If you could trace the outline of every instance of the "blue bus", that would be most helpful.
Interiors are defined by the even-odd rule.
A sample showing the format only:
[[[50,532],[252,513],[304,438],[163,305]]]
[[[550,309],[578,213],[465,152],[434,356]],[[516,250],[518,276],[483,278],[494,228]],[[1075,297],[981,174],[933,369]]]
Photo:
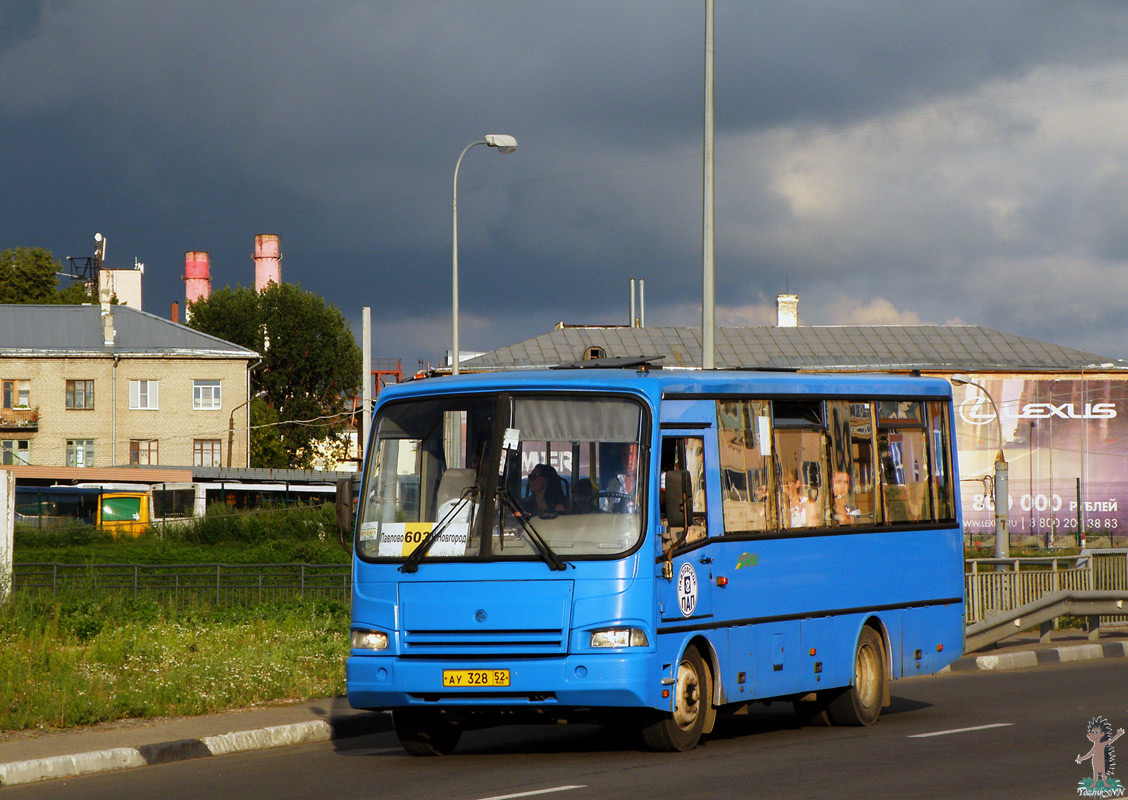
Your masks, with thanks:
[[[415,381],[381,391],[356,505],[354,548],[351,648],[347,663],[348,698],[353,708],[390,710],[400,742],[414,756],[451,753],[466,729],[513,721],[594,721],[639,732],[646,747],[664,751],[690,751],[721,714],[740,713],[755,701],[788,700],[802,717],[847,725],[872,725],[889,701],[889,680],[937,671],[963,654],[963,553],[950,385],[944,380],[907,376],[661,370],[638,369],[567,369],[470,375]]]

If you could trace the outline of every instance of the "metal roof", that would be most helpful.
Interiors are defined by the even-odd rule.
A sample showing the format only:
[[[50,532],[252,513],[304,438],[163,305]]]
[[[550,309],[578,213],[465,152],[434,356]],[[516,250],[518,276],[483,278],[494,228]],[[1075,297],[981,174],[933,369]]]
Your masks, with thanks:
[[[722,369],[742,368],[863,371],[908,370],[1042,372],[1098,367],[1117,370],[1128,366],[1121,360],[973,325],[872,326],[821,326],[717,328],[715,336],[715,367]],[[702,350],[699,327],[565,327],[465,360],[461,367],[468,371],[542,368],[579,361],[590,346],[601,348],[607,358],[663,354],[662,368],[700,368]]]
[[[259,357],[256,352],[152,314],[123,305],[110,305],[115,333],[113,346],[104,345],[101,306],[92,304],[70,305],[0,304],[0,356],[21,357],[123,355],[180,356],[250,359]]]

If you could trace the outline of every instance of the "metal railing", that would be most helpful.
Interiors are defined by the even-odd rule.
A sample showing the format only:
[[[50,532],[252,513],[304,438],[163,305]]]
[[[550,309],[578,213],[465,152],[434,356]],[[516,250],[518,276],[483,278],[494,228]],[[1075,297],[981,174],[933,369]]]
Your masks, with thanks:
[[[168,600],[179,606],[207,603],[225,606],[246,606],[260,603],[299,599],[313,599],[349,602],[351,589],[351,565],[283,564],[175,564],[171,565],[117,564],[79,565],[55,563],[15,563],[13,571],[13,590],[17,593],[59,597],[115,595],[122,598]]]
[[[190,564],[168,565],[123,564],[78,565],[55,563],[15,563],[13,573],[13,591],[51,596],[113,593],[121,597],[169,599],[178,604],[211,603],[222,605],[241,605],[304,598],[349,602],[351,590],[351,565],[277,564]],[[968,559],[965,575],[965,614],[968,627],[1006,616],[1057,593],[1128,591],[1128,549],[1086,550],[1076,556],[1040,557],[1001,559]],[[1104,614],[1100,621],[1113,624],[1128,621],[1128,614]]]
[[[968,559],[965,575],[965,598],[967,623],[971,624],[1023,606],[1047,594],[1060,591],[1097,591],[1128,590],[1128,549],[1110,549],[1086,550],[1076,556]]]

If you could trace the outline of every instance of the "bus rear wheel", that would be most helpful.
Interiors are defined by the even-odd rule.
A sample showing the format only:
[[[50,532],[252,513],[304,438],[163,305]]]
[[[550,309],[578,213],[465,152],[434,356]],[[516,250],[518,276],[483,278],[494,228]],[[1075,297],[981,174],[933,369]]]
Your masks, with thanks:
[[[869,726],[875,723],[879,717],[884,697],[886,676],[884,647],[881,636],[873,628],[866,626],[859,637],[855,659],[853,684],[834,696],[827,705],[827,714],[832,724],[842,726]]]
[[[392,711],[394,729],[401,744],[408,753],[414,756],[434,756],[451,754],[457,745],[461,734],[461,726],[445,718],[440,712],[430,709],[419,709],[405,708]]]
[[[650,750],[667,752],[686,752],[695,748],[705,730],[711,714],[712,681],[709,670],[696,647],[690,646],[686,650],[678,667],[675,685],[674,712],[663,715],[642,728],[643,741]]]

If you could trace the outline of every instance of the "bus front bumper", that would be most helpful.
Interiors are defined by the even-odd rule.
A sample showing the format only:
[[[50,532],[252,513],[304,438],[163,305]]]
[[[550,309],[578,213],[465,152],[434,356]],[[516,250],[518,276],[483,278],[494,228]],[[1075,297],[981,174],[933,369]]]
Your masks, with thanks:
[[[355,650],[346,663],[348,701],[356,709],[385,709],[409,706],[514,707],[669,707],[669,700],[662,701],[663,681],[652,652],[628,653],[590,653],[553,658],[498,658],[480,659],[450,658],[402,659],[389,656],[356,655]],[[443,686],[444,670],[507,671],[509,686],[452,688]]]

